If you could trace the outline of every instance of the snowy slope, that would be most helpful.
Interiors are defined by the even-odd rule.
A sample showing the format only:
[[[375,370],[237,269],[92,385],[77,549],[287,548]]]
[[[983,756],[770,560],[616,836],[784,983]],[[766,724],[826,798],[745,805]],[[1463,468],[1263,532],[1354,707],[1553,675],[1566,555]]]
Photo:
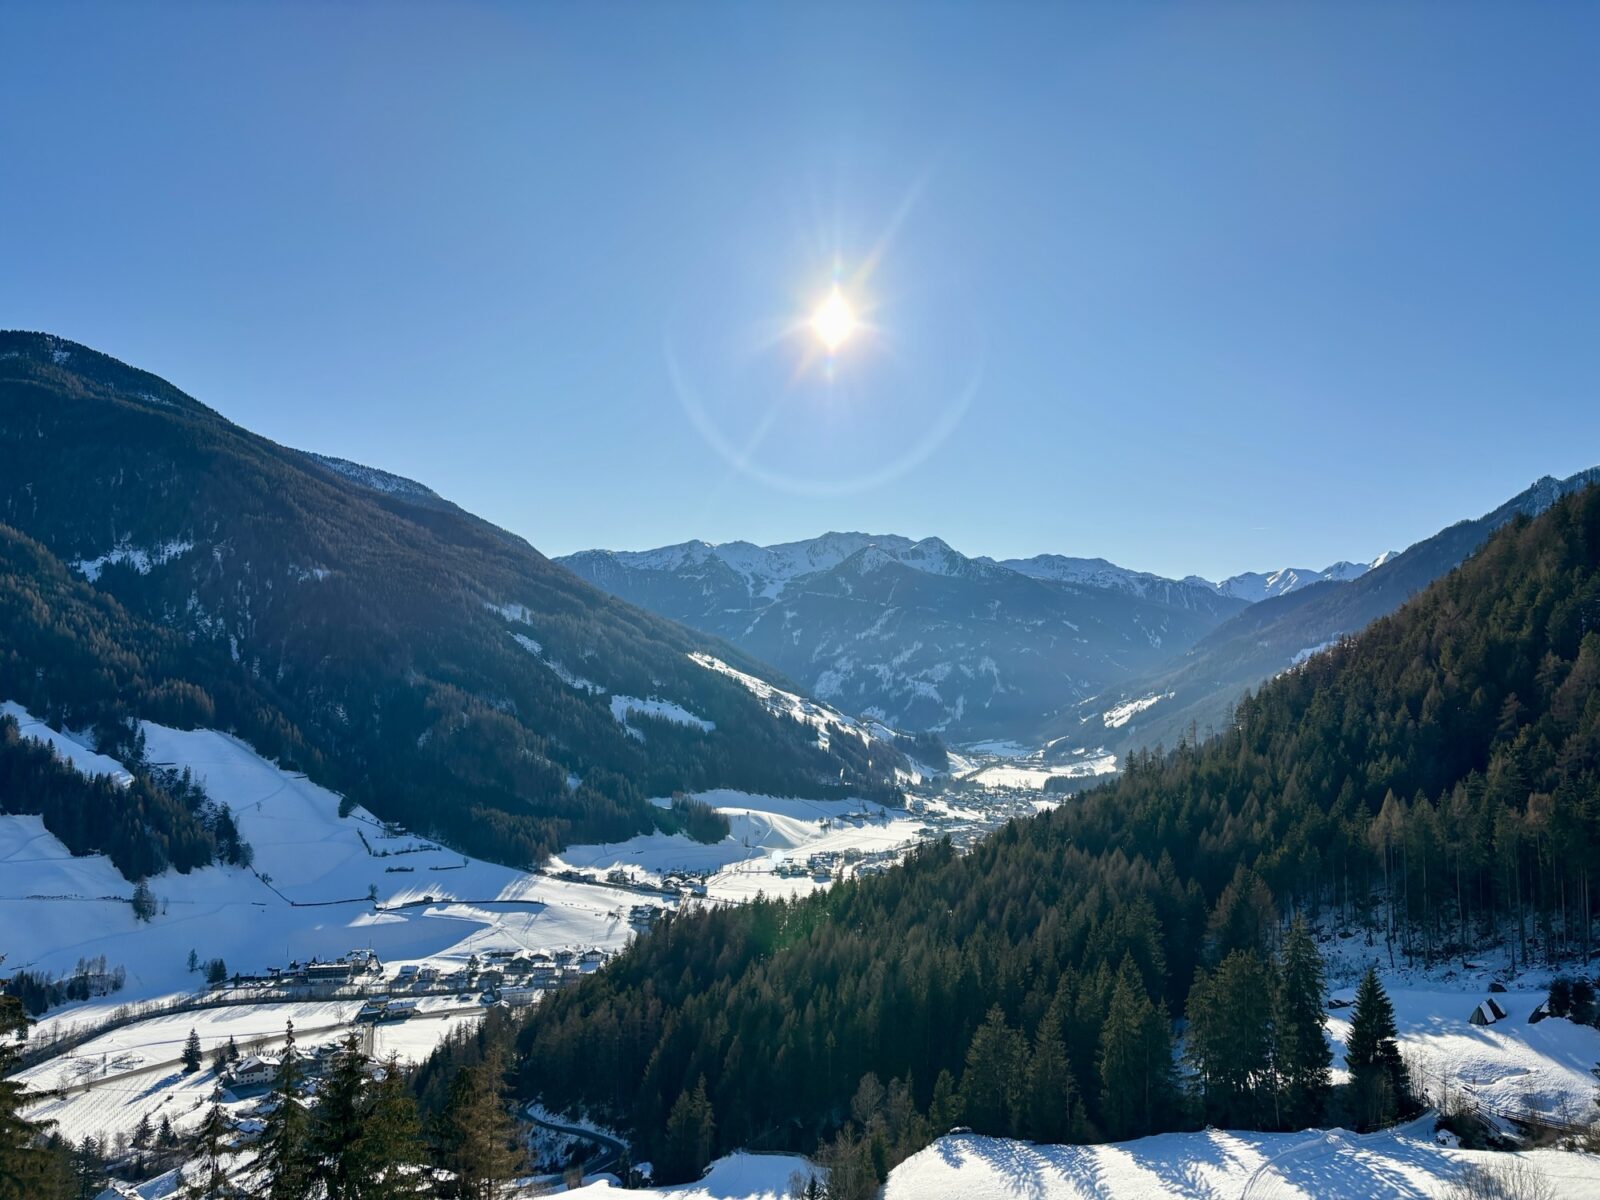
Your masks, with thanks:
[[[1513,1156],[1442,1148],[1430,1138],[1431,1121],[1424,1120],[1398,1130],[1364,1136],[1342,1131],[1267,1134],[1213,1130],[1159,1135],[1129,1142],[1094,1146],[1043,1146],[972,1135],[949,1135],[892,1171],[883,1200],[1191,1200],[1195,1197],[1253,1200],[1377,1200],[1382,1197],[1443,1197],[1462,1170],[1472,1164],[1497,1164]],[[1542,1176],[1558,1196],[1572,1200],[1600,1196],[1600,1158],[1557,1151],[1537,1151],[1514,1155]]]
[[[214,865],[185,875],[170,871],[148,881],[161,909],[149,924],[135,921],[128,901],[133,887],[102,857],[73,858],[36,817],[0,816],[0,927],[6,930],[7,965],[58,973],[70,971],[80,957],[106,956],[109,965],[127,968],[126,989],[102,1001],[50,1013],[44,1022],[77,1020],[87,1009],[193,990],[200,981],[186,969],[188,951],[225,959],[231,971],[252,973],[299,958],[334,957],[356,948],[373,948],[384,961],[464,960],[472,949],[620,948],[630,934],[615,893],[466,858],[403,831],[393,835],[360,808],[340,818],[338,797],[295,773],[284,771],[229,735],[209,730],[177,730],[146,722],[143,726],[150,761],[190,769],[211,798],[228,806],[255,853],[254,870]]]

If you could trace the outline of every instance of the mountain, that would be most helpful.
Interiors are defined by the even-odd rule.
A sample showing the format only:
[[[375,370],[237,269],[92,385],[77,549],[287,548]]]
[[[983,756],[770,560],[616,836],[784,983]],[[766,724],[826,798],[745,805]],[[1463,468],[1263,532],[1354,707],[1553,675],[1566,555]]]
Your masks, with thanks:
[[[1329,578],[1298,584],[1239,611],[1157,670],[1136,678],[1044,723],[1039,733],[1057,755],[1069,755],[1074,749],[1101,747],[1121,752],[1135,746],[1173,745],[1192,729],[1200,733],[1221,728],[1241,694],[1387,614],[1471,555],[1498,529],[1517,517],[1537,516],[1563,496],[1600,480],[1600,467],[1560,480],[1544,477],[1485,516],[1457,523],[1400,553],[1384,554],[1366,569],[1356,565],[1348,583]]]
[[[902,728],[940,731],[949,739],[1007,736],[1132,675],[1151,669],[1244,607],[1244,602],[1207,587],[1130,572],[1098,560],[1086,571],[1070,565],[1086,561],[1047,557],[1003,563],[964,556],[939,539],[833,531],[818,538],[764,547],[741,541],[715,545],[698,541],[641,552],[585,551],[557,561],[617,597],[726,640],[782,671],[834,705]]]
[[[784,680],[734,648],[605,596],[525,543],[411,481],[380,470],[284,447],[242,429],[161,379],[71,342],[38,333],[0,333],[0,694],[61,728],[92,729],[101,740],[125,737],[131,717],[227,729],[385,817],[495,860],[524,864],[571,841],[617,841],[656,824],[649,797],[722,786],[792,795],[890,794],[907,765],[892,739],[779,687]]]
[[[1174,1072],[1171,1019],[1224,1007],[1242,1045],[1267,1047],[1272,1016],[1266,963],[1290,914],[1302,914],[1341,954],[1424,970],[1498,945],[1516,964],[1590,954],[1600,842],[1600,488],[1587,488],[1531,521],[1507,519],[1476,554],[1386,618],[1260,689],[1220,738],[1158,754],[1133,753],[1122,776],[1049,812],[1012,822],[962,855],[947,842],[927,845],[884,875],[844,882],[801,901],[769,902],[684,914],[633,944],[601,974],[542,1002],[519,1037],[523,1097],[634,1131],[639,1155],[662,1163],[695,1113],[713,1149],[825,1147],[825,1163],[884,1161],[960,1122],[979,1133],[1058,1141],[1118,1140],[1193,1125],[1216,1098],[1201,1073]],[[1359,1112],[1341,1094],[1297,1112],[1264,1066],[1247,1089],[1246,1124],[1297,1130]],[[1482,530],[1457,527],[1458,543],[1412,548],[1411,567],[1453,553]],[[1217,979],[1242,965],[1246,983],[1218,1005]],[[1323,988],[1314,977],[1298,999],[1322,1020]],[[1304,588],[1303,595],[1355,590],[1361,581]],[[1540,506],[1567,485],[1540,481]],[[1293,934],[1314,959],[1310,933]]]
[[[1220,593],[1253,603],[1275,596],[1281,596],[1319,582],[1349,582],[1386,563],[1399,552],[1387,551],[1368,563],[1339,561],[1319,571],[1303,568],[1283,568],[1270,573],[1250,572],[1235,575],[1213,585],[1191,576],[1190,581],[1212,588]]]

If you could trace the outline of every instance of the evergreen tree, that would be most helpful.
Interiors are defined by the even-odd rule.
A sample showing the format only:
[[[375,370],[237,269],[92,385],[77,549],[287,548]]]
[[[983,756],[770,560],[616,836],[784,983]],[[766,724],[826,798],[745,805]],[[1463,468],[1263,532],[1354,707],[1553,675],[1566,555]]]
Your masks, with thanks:
[[[1332,1052],[1326,1038],[1325,979],[1323,962],[1303,916],[1296,916],[1284,941],[1279,972],[1275,1024],[1277,1073],[1283,1094],[1282,1121],[1287,1128],[1298,1129],[1321,1125],[1331,1084]]]
[[[658,1164],[658,1178],[665,1183],[687,1182],[700,1178],[711,1159],[714,1143],[714,1117],[705,1089],[705,1079],[701,1077],[692,1093],[686,1090],[680,1094],[672,1109],[667,1122],[663,1151]]]
[[[1125,958],[1116,978],[1101,1035],[1098,1068],[1101,1081],[1101,1111],[1107,1137],[1118,1140],[1141,1136],[1159,1128],[1171,1105],[1174,1077],[1170,1024],[1163,1006],[1153,1005],[1131,958]]]
[[[954,1079],[948,1068],[940,1071],[936,1079],[930,1104],[928,1118],[932,1133],[935,1137],[942,1136],[961,1122],[964,1111],[964,1100],[955,1090]]]
[[[311,1126],[310,1149],[313,1182],[320,1183],[326,1191],[327,1200],[360,1200],[360,1185],[366,1174],[362,1140],[367,1104],[368,1078],[366,1073],[367,1059],[360,1051],[358,1037],[353,1032],[345,1041],[323,1082]]]
[[[17,1058],[12,1038],[25,1032],[29,1023],[20,1001],[14,996],[0,994],[0,1200],[34,1200],[65,1195],[62,1175],[63,1157],[42,1144],[46,1125],[23,1120],[20,1113],[24,1085],[8,1076]]]
[[[1393,1007],[1374,970],[1370,967],[1359,985],[1352,1014],[1346,1053],[1353,1112],[1358,1130],[1371,1130],[1392,1122],[1410,1103],[1407,1075],[1399,1052]]]
[[[1266,967],[1254,949],[1239,949],[1228,954],[1211,974],[1199,970],[1186,1007],[1189,1021],[1186,1040],[1186,1055],[1200,1081],[1208,1120],[1219,1127],[1259,1128],[1270,1110],[1272,1059],[1272,989]]]
[[[202,1064],[203,1057],[201,1045],[195,1030],[191,1028],[181,1057],[184,1073],[190,1074],[198,1071]]]
[[[426,1154],[415,1100],[397,1061],[392,1057],[383,1067],[383,1076],[374,1089],[361,1132],[360,1156],[363,1166],[364,1190],[360,1193],[362,1200],[402,1200],[427,1195]]]
[[[984,1022],[975,1033],[967,1052],[961,1090],[969,1123],[980,1133],[1005,1136],[1014,1132],[1021,1099],[1025,1043],[1021,1033],[1008,1025],[1003,1009],[997,1004],[991,1007]]]
[[[523,1158],[515,1146],[515,1130],[501,1097],[499,1061],[494,1058],[460,1069],[450,1084],[448,1100],[442,1114],[439,1137],[444,1165],[456,1175],[456,1193],[462,1200],[499,1200],[505,1183],[516,1174]]]
[[[286,1044],[275,1081],[273,1097],[275,1105],[267,1117],[258,1146],[255,1164],[263,1173],[266,1184],[266,1200],[300,1200],[310,1191],[313,1165],[311,1155],[311,1117],[299,1099],[304,1072],[295,1045],[292,1020],[286,1026]]]
[[[191,1167],[184,1193],[185,1200],[232,1200],[241,1193],[230,1184],[223,1161],[229,1129],[226,1116],[220,1106],[212,1105],[197,1133],[195,1146],[198,1168]]]
[[[146,882],[142,878],[135,887],[131,903],[135,917],[142,922],[150,922],[156,914],[157,908],[155,899]]]
[[[1074,1111],[1077,1105],[1076,1086],[1067,1057],[1062,1034],[1061,1010],[1053,1004],[1036,1032],[1032,1057],[1027,1066],[1026,1092],[1023,1109],[1022,1136],[1041,1142],[1061,1142],[1073,1140]]]

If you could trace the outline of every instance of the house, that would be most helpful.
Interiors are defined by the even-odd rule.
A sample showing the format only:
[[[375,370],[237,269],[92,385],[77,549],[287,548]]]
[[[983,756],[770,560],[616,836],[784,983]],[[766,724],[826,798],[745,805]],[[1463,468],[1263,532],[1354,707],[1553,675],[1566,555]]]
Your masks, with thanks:
[[[579,966],[599,966],[604,960],[605,956],[603,952],[596,948],[590,948],[582,951],[578,956]]]
[[[399,1021],[408,1019],[417,1012],[417,1000],[406,998],[391,1000],[379,1019],[385,1022]]]
[[[277,1059],[265,1056],[249,1055],[240,1060],[228,1073],[226,1077],[231,1087],[247,1087],[267,1085],[276,1080],[280,1064]]]
[[[1506,1018],[1506,1012],[1500,1004],[1491,996],[1476,1007],[1469,1018],[1470,1023],[1476,1026],[1487,1026]]]
[[[506,1006],[514,1008],[528,1007],[533,1004],[537,994],[535,989],[527,987],[508,987],[501,990],[499,998]]]

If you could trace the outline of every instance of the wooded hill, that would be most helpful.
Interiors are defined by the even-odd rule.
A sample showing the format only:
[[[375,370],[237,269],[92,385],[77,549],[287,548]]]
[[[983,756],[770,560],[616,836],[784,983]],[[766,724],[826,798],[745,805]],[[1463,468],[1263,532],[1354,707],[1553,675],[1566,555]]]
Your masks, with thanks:
[[[1215,997],[1242,981],[1284,978],[1268,961],[1291,909],[1310,915],[1317,938],[1358,937],[1421,962],[1508,940],[1518,960],[1589,952],[1600,832],[1600,489],[1591,488],[1504,528],[1478,553],[1396,613],[1239,702],[1234,725],[1209,743],[1133,757],[1124,776],[1050,813],[1008,825],[961,857],[944,844],[923,848],[898,869],[795,902],[766,902],[679,917],[640,940],[604,971],[540,1006],[521,1035],[523,1091],[560,1110],[582,1105],[630,1127],[648,1153],[668,1152],[669,1117],[710,1121],[718,1152],[740,1145],[811,1147],[841,1125],[864,1078],[898,1082],[916,1111],[949,1121],[951,1083],[967,1093],[973,1068],[984,1103],[967,1098],[967,1121],[982,1131],[1039,1136],[1024,1104],[991,1100],[1025,1094],[1028,1075],[989,1069],[1060,1039],[1067,1137],[1129,1137],[1201,1119],[1174,1094],[1168,1017],[1181,1015],[1191,993]],[[1249,1097],[1238,1110],[1283,1120],[1292,1109]],[[1279,1026],[1264,996],[1262,1036]]]
[[[56,725],[128,731],[132,717],[225,728],[379,814],[483,857],[525,866],[570,841],[616,841],[655,825],[648,797],[722,786],[789,795],[890,797],[902,758],[891,742],[837,734],[823,742],[814,728],[769,710],[740,683],[689,658],[700,651],[767,678],[773,674],[732,648],[635,609],[587,585],[525,543],[406,479],[279,446],[236,426],[164,381],[70,342],[40,334],[0,333],[0,692]],[[613,696],[660,698],[701,719],[702,726],[631,711],[624,726],[610,711]]]

